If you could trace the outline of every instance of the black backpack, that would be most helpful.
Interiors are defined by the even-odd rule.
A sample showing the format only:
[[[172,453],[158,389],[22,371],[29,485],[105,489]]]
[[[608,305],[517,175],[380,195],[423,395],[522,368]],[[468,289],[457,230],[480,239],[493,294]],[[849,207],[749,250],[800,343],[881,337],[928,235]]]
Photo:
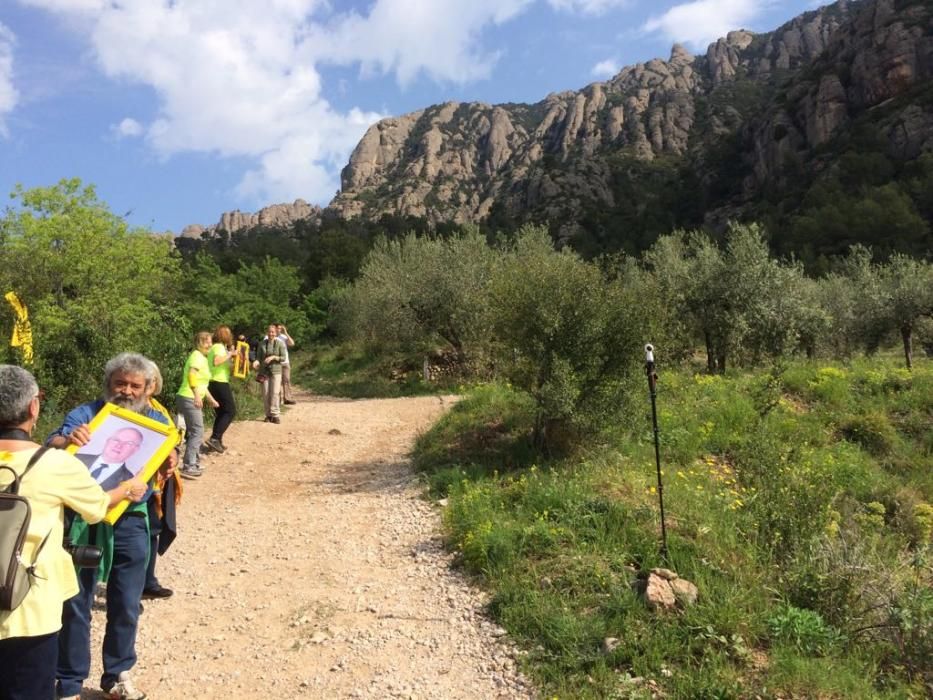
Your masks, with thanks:
[[[47,447],[40,447],[30,459],[22,475],[17,475],[14,469],[6,465],[0,465],[0,470],[6,470],[13,473],[14,479],[8,486],[0,490],[0,611],[12,611],[22,602],[29,590],[35,562],[47,539],[42,542],[37,550],[32,564],[27,566],[22,559],[22,551],[31,519],[31,509],[28,501],[18,493],[21,481],[46,451]]]

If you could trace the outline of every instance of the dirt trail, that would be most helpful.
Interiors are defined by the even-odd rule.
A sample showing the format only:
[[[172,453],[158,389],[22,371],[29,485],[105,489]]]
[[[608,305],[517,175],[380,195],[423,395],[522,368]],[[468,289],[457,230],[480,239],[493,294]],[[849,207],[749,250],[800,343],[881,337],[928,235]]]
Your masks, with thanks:
[[[406,458],[416,435],[434,422],[453,401],[436,397],[353,401],[300,395],[278,426],[255,421],[235,422],[226,435],[227,453],[205,459],[205,476],[188,482],[180,512],[180,536],[156,569],[162,584],[176,591],[171,599],[145,602],[137,646],[139,662],[133,673],[136,684],[154,700],[221,697],[250,698],[528,698],[534,694],[515,669],[514,654],[501,630],[482,614],[484,598],[453,570],[440,542],[438,509],[421,498],[422,490]],[[99,648],[104,613],[94,615],[93,671],[85,687],[94,687],[99,677]],[[85,700],[100,694],[85,690]]]

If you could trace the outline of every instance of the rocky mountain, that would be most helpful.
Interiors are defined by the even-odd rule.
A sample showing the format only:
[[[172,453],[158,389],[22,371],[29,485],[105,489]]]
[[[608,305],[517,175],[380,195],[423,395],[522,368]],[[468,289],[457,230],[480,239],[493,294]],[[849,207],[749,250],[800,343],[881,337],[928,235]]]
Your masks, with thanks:
[[[324,211],[303,201],[268,207],[255,214],[229,212],[211,227],[188,226],[182,234],[189,247],[206,234],[292,227],[300,220],[304,233],[331,242],[321,231],[382,227],[388,232],[469,222],[507,231],[525,222],[549,223],[553,234],[587,255],[619,250],[638,252],[672,229],[704,226],[718,230],[730,219],[756,219],[773,232],[772,245],[818,267],[856,242],[872,246],[883,255],[895,250],[926,256],[933,247],[933,8],[932,0],[841,0],[797,17],[770,33],[734,30],[698,56],[675,44],[667,60],[657,59],[624,68],[610,80],[551,95],[534,104],[445,103],[380,121],[368,129],[341,174],[341,190]]]
[[[223,213],[219,221],[215,224],[207,227],[197,224],[188,225],[181,231],[180,236],[187,239],[199,239],[205,234],[211,236],[221,231],[231,233],[260,226],[271,228],[284,228],[302,220],[310,220],[314,222],[319,222],[323,211],[320,206],[312,205],[301,199],[296,199],[292,204],[274,204],[261,209],[255,213],[242,212],[238,210]]]
[[[536,220],[559,222],[560,234],[570,239],[598,218],[605,227],[615,211],[617,224],[645,215],[648,208],[671,196],[683,210],[683,220],[714,221],[743,211],[752,202],[810,169],[819,170],[834,141],[868,114],[890,157],[904,160],[933,150],[933,100],[928,99],[933,71],[933,10],[928,0],[843,0],[800,16],[768,34],[733,31],[696,57],[675,44],[668,60],[657,59],[625,68],[609,81],[592,83],[581,90],[552,94],[536,104],[445,103],[373,124],[356,147],[342,173],[342,189],[328,207],[341,217],[376,219],[386,214],[423,217],[431,221]],[[657,227],[679,223],[662,217]],[[646,190],[644,182],[653,178],[659,182]],[[631,198],[657,199],[633,205]]]

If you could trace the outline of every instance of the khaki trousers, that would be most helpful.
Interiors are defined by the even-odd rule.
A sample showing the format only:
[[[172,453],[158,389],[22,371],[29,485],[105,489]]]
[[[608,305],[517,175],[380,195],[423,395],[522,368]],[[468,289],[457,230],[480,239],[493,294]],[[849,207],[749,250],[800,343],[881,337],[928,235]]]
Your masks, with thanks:
[[[290,378],[290,364],[282,364],[281,367],[282,371],[281,380],[281,401],[292,401]]]
[[[264,404],[266,417],[280,416],[280,395],[282,379],[281,374],[270,374],[266,382],[263,383],[264,399]]]

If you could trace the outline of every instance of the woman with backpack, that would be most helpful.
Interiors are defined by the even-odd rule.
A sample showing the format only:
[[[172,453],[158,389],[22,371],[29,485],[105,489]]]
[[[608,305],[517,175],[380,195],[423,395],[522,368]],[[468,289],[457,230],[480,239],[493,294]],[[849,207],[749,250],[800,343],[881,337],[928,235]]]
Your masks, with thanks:
[[[19,559],[0,561],[0,637],[0,700],[51,700],[55,698],[55,680],[58,655],[58,633],[61,627],[63,602],[79,592],[72,556],[64,548],[64,508],[69,507],[90,523],[100,522],[111,507],[126,498],[138,502],[146,495],[147,485],[136,477],[105,493],[91,476],[86,466],[72,455],[62,450],[41,448],[31,437],[40,413],[40,392],[34,377],[27,371],[14,365],[0,365],[0,467],[0,490],[9,492],[15,483],[17,494],[28,502],[30,511]],[[9,523],[3,523],[0,528],[9,532]],[[7,580],[18,581],[8,589]],[[3,508],[1,518],[11,512]]]

